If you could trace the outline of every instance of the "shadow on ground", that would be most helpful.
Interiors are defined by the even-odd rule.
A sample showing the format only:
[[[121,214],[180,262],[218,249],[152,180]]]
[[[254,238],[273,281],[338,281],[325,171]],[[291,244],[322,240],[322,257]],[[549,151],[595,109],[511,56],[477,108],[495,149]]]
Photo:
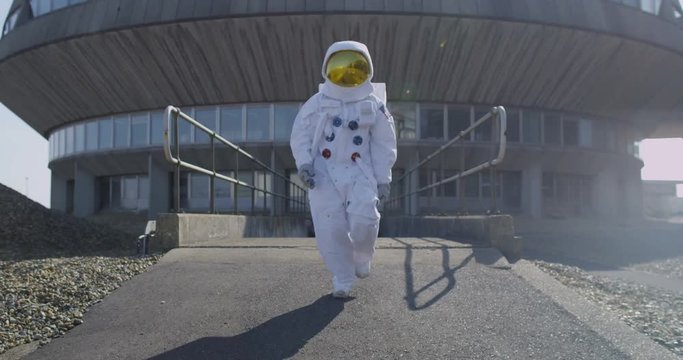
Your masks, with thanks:
[[[280,359],[292,357],[311,339],[319,333],[336,317],[343,311],[345,301],[334,299],[329,294],[320,298],[311,304],[276,317],[244,333],[231,337],[208,337],[202,338],[151,358],[156,360],[187,359]]]
[[[442,243],[425,238],[418,238],[421,240],[439,246],[439,250],[442,258],[441,264],[443,273],[438,276],[421,287],[416,289],[414,272],[413,271],[413,249],[412,245],[398,238],[391,238],[395,241],[405,245],[405,254],[404,267],[406,294],[404,298],[409,309],[413,311],[423,310],[435,304],[445,296],[456,288],[457,280],[455,276],[456,272],[467,265],[474,258],[478,264],[490,265],[494,263],[499,259],[490,257],[491,252],[485,253],[476,248],[472,248],[473,252],[455,266],[451,267],[450,255],[449,248]],[[429,297],[420,303],[418,303],[418,297],[424,293],[430,293]],[[433,288],[443,281],[446,283],[441,290],[434,290]]]

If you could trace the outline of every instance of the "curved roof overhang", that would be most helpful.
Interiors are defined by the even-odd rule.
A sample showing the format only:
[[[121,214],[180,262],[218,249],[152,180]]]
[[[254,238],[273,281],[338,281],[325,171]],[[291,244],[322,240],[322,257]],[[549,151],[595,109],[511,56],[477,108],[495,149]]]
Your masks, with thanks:
[[[389,99],[463,103],[498,104],[558,110],[627,121],[651,130],[653,121],[681,121],[683,113],[683,31],[651,15],[603,1],[523,0],[505,2],[506,6],[483,6],[491,1],[456,2],[459,9],[445,11],[445,1],[436,13],[424,8],[431,1],[425,0],[422,11],[360,11],[328,10],[292,13],[280,11],[236,14],[209,7],[207,14],[199,10],[199,1],[180,1],[164,16],[169,1],[91,1],[38,18],[18,28],[0,41],[0,100],[45,137],[54,128],[68,122],[115,113],[161,108],[169,104],[188,105],[252,102],[303,101],[315,91],[320,80],[320,63],[328,45],[339,39],[352,39],[366,43],[372,52],[376,70],[375,81],[386,82]],[[181,4],[193,3],[192,18],[179,18]],[[465,3],[477,4],[475,13],[469,13]],[[49,41],[56,33],[67,34]],[[154,2],[160,9],[150,13]]]

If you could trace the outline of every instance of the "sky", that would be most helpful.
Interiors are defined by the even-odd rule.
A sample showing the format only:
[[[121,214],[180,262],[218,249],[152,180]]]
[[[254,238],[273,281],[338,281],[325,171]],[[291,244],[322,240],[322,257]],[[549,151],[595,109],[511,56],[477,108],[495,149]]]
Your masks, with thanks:
[[[0,169],[0,183],[12,188],[47,207],[50,201],[50,172],[48,168],[48,142],[44,138],[8,109],[0,102]],[[640,143],[640,155],[645,164],[642,170],[642,179],[647,180],[683,180],[683,139],[648,139]],[[0,0],[0,20],[3,24],[9,9],[12,0]],[[683,186],[678,187],[679,196],[683,197]]]

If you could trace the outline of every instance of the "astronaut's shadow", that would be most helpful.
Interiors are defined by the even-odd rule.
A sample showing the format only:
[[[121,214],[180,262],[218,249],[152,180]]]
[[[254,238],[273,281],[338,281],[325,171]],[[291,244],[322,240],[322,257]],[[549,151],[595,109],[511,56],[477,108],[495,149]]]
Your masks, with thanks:
[[[442,256],[442,265],[443,273],[418,289],[415,289],[413,268],[412,265],[413,254],[412,245],[397,238],[392,239],[406,246],[405,250],[406,252],[404,263],[404,268],[406,288],[406,294],[405,298],[408,308],[414,311],[426,309],[436,303],[454,289],[456,285],[456,280],[455,273],[460,269],[465,266],[475,257],[474,253],[469,255],[458,265],[454,267],[450,268],[450,257],[449,248],[442,244],[423,238],[419,239],[439,245]],[[417,299],[420,294],[439,284],[444,279],[446,282],[445,286],[437,293],[418,306]]]
[[[280,359],[293,357],[311,339],[319,333],[343,311],[345,301],[332,298],[329,294],[320,298],[311,304],[273,318],[244,333],[229,337],[204,337],[150,358],[158,360],[183,359]]]

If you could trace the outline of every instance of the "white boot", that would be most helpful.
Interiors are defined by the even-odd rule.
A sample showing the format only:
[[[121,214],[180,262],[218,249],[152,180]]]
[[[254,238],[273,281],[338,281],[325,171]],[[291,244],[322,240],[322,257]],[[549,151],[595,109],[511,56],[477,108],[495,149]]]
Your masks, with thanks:
[[[333,298],[344,299],[348,298],[350,293],[350,291],[341,289],[337,290],[334,290],[332,293]]]
[[[366,278],[370,275],[371,269],[371,262],[367,262],[359,265],[357,264],[355,268],[355,274],[357,278],[362,279]]]

